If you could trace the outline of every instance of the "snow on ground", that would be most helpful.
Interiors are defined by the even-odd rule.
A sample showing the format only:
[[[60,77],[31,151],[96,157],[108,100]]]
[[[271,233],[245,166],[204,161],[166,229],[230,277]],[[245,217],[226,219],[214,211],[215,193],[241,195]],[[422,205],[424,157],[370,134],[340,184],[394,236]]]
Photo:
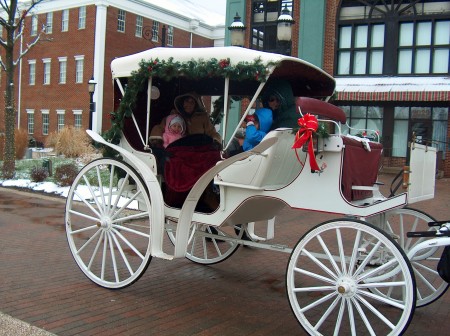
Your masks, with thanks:
[[[16,180],[0,180],[0,186],[7,187],[27,188],[34,191],[42,192],[51,194],[55,194],[63,197],[67,197],[70,186],[64,187],[59,186],[52,182],[33,182],[27,179],[18,179]]]

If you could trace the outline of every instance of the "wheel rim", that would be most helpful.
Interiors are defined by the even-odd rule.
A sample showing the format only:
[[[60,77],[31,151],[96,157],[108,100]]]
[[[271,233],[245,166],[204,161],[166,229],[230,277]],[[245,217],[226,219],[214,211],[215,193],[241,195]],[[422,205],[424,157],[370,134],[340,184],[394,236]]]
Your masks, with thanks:
[[[417,291],[417,307],[422,307],[435,301],[445,293],[449,285],[439,275],[437,271],[437,266],[444,247],[434,247],[421,250],[410,260],[415,274]],[[404,208],[390,211],[385,216],[386,228],[386,232],[391,232],[395,236],[397,241],[406,254],[415,246],[419,243],[433,237],[411,238],[406,236],[407,232],[414,231],[436,231],[439,227],[429,227],[428,223],[436,220],[425,213],[414,209]]]
[[[186,258],[194,262],[201,264],[213,264],[221,262],[230,257],[241,245],[235,239],[241,239],[245,231],[245,226],[240,225],[216,227],[197,223],[192,225],[191,232],[187,248]],[[175,232],[172,230],[168,230],[167,232],[173,244],[175,241]]]
[[[286,287],[291,308],[303,328],[311,335],[331,335],[340,333],[349,334],[397,335],[403,332],[410,323],[415,306],[415,286],[411,266],[405,254],[393,240],[375,227],[359,221],[338,220],[325,223],[314,228],[302,237],[292,252],[287,268]],[[372,291],[373,287],[382,295]]]
[[[66,203],[66,231],[69,247],[76,262],[85,275],[94,282],[101,286],[109,288],[123,288],[135,282],[143,273],[151,260],[149,211],[151,206],[147,191],[140,177],[132,167],[122,162],[112,159],[100,159],[91,162],[80,171],[70,189]]]

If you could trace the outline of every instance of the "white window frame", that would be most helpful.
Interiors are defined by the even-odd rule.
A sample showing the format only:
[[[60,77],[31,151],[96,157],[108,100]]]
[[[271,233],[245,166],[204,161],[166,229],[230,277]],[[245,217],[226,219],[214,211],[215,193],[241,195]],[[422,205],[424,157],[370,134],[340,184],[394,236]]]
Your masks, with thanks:
[[[79,30],[87,28],[86,27],[86,6],[82,6],[80,7],[79,8],[79,13],[78,24],[78,28]]]
[[[62,130],[65,126],[65,110],[56,110],[57,116],[57,130],[58,132]]]
[[[29,85],[35,85],[36,81],[36,60],[30,60],[28,61],[29,67]]]
[[[53,28],[53,12],[49,12],[48,11],[46,21],[47,19],[46,26],[46,30],[45,28],[46,34],[52,34]]]
[[[51,81],[51,58],[46,58],[44,59],[43,60],[44,67],[43,76],[43,84],[45,85],[49,85]]]
[[[31,36],[35,36],[37,35],[38,23],[38,16],[36,15],[32,15],[31,20],[31,27],[30,34]]]
[[[84,55],[78,55],[74,57],[75,59],[75,82],[78,83],[83,83],[84,69]]]
[[[118,10],[117,25],[117,31],[120,32],[124,33],[125,32],[126,18],[126,13],[124,10],[120,9]]]
[[[65,9],[62,11],[61,26],[61,31],[63,32],[67,32],[69,28],[69,9]]]
[[[136,18],[136,25],[135,36],[141,38],[142,38],[143,34],[143,16],[139,15],[137,15]]]
[[[42,134],[44,135],[48,135],[49,133],[49,120],[50,122],[49,114],[49,110],[47,109],[41,109],[42,121]]]
[[[27,126],[28,134],[34,134],[34,109],[26,109],[27,117]]]
[[[66,84],[67,76],[67,57],[60,57],[58,58],[59,62],[59,84]]]
[[[82,128],[82,110],[73,110],[74,118],[74,127],[80,129]]]
[[[167,46],[173,46],[174,32],[174,27],[169,25],[167,28]]]
[[[159,27],[160,23],[157,21],[153,21],[152,26],[152,42],[158,42],[159,38],[158,39],[159,33]]]

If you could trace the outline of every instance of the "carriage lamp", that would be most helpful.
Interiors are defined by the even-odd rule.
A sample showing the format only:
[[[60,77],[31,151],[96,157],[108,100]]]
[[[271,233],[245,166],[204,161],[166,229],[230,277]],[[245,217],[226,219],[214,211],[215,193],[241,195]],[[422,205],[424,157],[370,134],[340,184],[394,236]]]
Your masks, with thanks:
[[[93,114],[95,110],[95,104],[93,100],[93,96],[97,82],[95,81],[93,75],[92,77],[88,83],[88,89],[90,96],[89,115],[89,130],[93,130],[92,129]]]
[[[246,28],[241,20],[241,18],[237,12],[233,22],[228,28],[230,31],[231,46],[244,46],[245,32]]]
[[[290,51],[292,36],[292,28],[294,21],[286,4],[277,20],[277,38],[281,53],[286,55],[290,55],[291,49]]]

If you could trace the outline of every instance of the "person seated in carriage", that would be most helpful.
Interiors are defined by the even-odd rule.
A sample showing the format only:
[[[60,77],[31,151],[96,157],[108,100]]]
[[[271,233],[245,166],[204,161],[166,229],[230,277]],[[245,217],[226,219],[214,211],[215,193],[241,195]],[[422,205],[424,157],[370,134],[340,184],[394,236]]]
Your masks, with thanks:
[[[182,117],[186,124],[186,135],[203,134],[212,138],[216,146],[220,148],[222,140],[221,136],[217,131],[211,121],[201,98],[198,94],[193,92],[185,94],[176,97],[174,101],[174,108],[171,112],[171,114],[176,114]],[[163,147],[163,135],[167,121],[167,116],[157,125],[152,128],[149,139],[152,147]]]
[[[174,100],[174,108],[169,115],[162,120],[160,124],[154,126],[151,131],[149,139],[155,154],[160,162],[159,169],[164,177],[165,185],[164,197],[167,204],[176,207],[181,207],[190,190],[197,180],[209,169],[222,159],[220,153],[222,141],[221,135],[216,130],[210,119],[202,100],[198,94],[192,92],[177,96]],[[164,130],[172,114],[185,120],[186,130],[185,136],[169,144],[158,156],[156,152],[163,147]],[[199,205],[200,210],[208,212],[216,209],[219,203],[211,187],[206,189]]]
[[[273,118],[272,113],[272,109],[264,107],[263,108],[257,109],[254,114],[246,116],[246,129],[244,141],[242,147],[244,151],[250,150],[260,143],[270,130],[272,123]]]
[[[180,116],[176,114],[172,114],[167,117],[166,123],[165,130],[163,134],[163,145],[166,149],[171,143],[184,137],[186,131],[186,127],[184,119]]]

